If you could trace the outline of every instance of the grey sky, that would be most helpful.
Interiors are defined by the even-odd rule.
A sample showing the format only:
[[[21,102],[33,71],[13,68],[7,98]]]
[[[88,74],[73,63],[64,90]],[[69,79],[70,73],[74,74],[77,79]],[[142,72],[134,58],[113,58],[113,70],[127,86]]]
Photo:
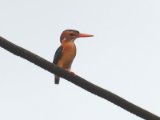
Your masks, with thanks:
[[[72,66],[72,71],[90,81],[106,89],[111,91],[132,102],[160,116],[160,97],[159,93],[160,89],[160,75],[159,77],[160,69],[160,1],[158,0],[100,0],[16,0],[0,0],[0,13],[1,17],[0,22],[0,35],[15,43],[41,56],[50,61],[52,61],[55,51],[60,44],[59,41],[59,36],[64,29],[71,28],[79,30],[81,32],[93,34],[96,36],[92,38],[77,39],[76,43],[78,51],[76,58]],[[61,79],[59,86],[54,85],[53,75],[26,61],[0,48],[0,56],[1,60],[0,65],[0,120],[51,120],[55,119],[62,120],[80,120],[84,119],[99,120],[107,120],[105,119],[115,120],[119,119],[126,120],[142,120],[134,115],[133,115],[105,100],[93,95],[70,83],[65,80]]]

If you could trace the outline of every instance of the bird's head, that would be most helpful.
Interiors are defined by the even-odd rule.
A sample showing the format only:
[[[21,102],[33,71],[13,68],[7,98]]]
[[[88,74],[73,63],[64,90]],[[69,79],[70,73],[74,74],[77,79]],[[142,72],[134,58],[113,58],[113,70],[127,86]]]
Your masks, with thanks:
[[[64,41],[73,41],[73,43],[76,38],[85,37],[92,37],[93,35],[81,33],[79,31],[75,30],[66,29],[68,30],[64,30],[61,35],[60,39],[61,43]]]

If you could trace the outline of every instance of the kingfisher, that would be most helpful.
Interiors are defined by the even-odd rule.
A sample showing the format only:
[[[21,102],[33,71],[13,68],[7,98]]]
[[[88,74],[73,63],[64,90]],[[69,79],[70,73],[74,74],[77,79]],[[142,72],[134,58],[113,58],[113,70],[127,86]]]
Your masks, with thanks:
[[[77,38],[86,37],[91,37],[94,35],[82,33],[78,32],[80,31],[69,29],[63,31],[60,37],[60,41],[61,45],[60,46],[56,51],[54,56],[53,63],[59,67],[60,67],[64,69],[69,72],[70,72],[71,66],[74,59],[76,55],[76,46],[74,42]],[[55,84],[59,84],[60,77],[56,75],[55,76]]]

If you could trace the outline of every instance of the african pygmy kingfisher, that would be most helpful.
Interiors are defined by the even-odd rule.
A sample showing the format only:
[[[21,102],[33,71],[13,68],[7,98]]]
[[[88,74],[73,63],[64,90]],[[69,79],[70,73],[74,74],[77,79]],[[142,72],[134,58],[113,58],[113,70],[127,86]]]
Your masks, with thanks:
[[[74,42],[77,38],[86,37],[92,37],[93,35],[81,33],[79,31],[75,30],[68,29],[63,31],[60,37],[60,41],[61,43],[60,47],[56,50],[54,58],[53,63],[62,68],[68,71],[70,71],[71,65],[76,55],[76,47]],[[59,76],[55,75],[55,84],[59,84],[59,80],[60,80]]]

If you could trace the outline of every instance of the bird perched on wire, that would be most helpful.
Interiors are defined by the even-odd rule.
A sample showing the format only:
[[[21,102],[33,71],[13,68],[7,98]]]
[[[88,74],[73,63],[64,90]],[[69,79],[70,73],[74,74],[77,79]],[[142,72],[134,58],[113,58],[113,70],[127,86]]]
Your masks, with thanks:
[[[62,68],[68,71],[70,71],[71,65],[76,55],[76,47],[74,42],[77,38],[86,37],[92,37],[93,35],[81,33],[79,31],[75,30],[72,30],[68,29],[63,31],[60,37],[60,41],[61,43],[60,47],[56,50],[54,58],[53,63]],[[59,80],[60,80],[59,76],[55,75],[55,84],[59,84]]]

